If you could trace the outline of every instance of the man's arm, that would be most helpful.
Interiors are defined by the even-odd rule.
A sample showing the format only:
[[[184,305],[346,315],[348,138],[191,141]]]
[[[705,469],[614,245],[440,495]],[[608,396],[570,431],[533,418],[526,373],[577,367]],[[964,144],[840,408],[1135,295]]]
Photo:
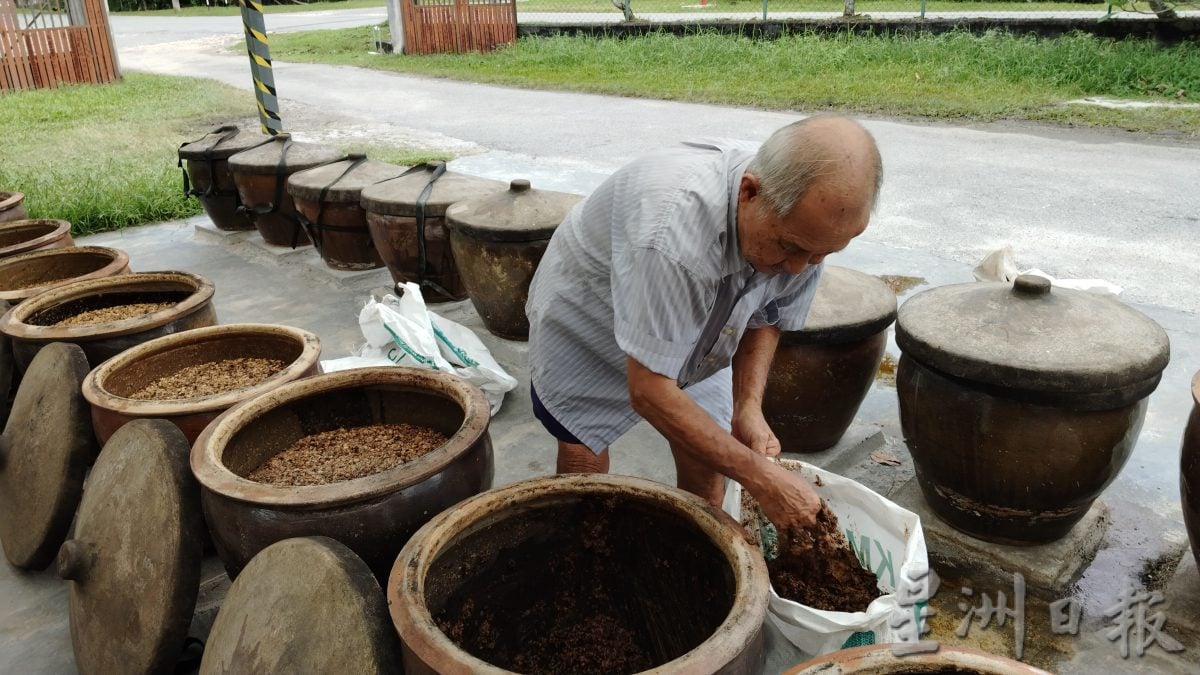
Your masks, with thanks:
[[[660,375],[646,368],[633,358],[627,358],[627,367],[632,407],[674,445],[715,471],[738,481],[756,497],[768,518],[779,527],[804,528],[814,524],[820,501],[806,481],[739,441],[721,427],[680,388],[674,380]]]
[[[763,397],[769,372],[780,335],[780,330],[771,324],[745,331],[732,360],[733,374],[733,405],[732,432],[734,437],[760,454],[773,457],[780,453],[781,445],[764,418],[762,411]]]

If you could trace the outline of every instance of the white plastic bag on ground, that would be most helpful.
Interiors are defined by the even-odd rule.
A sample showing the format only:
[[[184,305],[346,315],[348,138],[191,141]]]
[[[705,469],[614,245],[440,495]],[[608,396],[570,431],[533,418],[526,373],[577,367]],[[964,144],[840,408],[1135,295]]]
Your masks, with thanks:
[[[1029,274],[1046,278],[1054,286],[1090,292],[1102,295],[1118,296],[1124,291],[1122,287],[1102,279],[1058,279],[1039,269],[1035,268],[1019,271],[1014,261],[1012,247],[1006,246],[988,254],[973,270],[976,281],[999,281],[1011,283],[1020,275]]]
[[[375,365],[398,365],[452,372],[480,387],[488,399],[493,415],[499,411],[505,394],[518,384],[495,360],[480,339],[469,329],[428,310],[416,283],[403,284],[403,293],[399,296],[389,294],[378,300],[371,298],[359,313],[359,324],[366,343],[355,356],[321,362],[325,372]]]
[[[930,575],[926,546],[919,517],[854,481],[795,460],[781,460],[782,464],[802,475],[828,504],[863,565],[878,576],[880,587],[887,592],[875,600],[863,612],[838,612],[819,610],[781,597],[771,588],[768,617],[785,637],[809,658],[852,646],[906,641],[922,609],[912,597],[902,601],[896,591],[902,588],[914,589]],[[723,508],[742,523],[742,486],[732,482]]]

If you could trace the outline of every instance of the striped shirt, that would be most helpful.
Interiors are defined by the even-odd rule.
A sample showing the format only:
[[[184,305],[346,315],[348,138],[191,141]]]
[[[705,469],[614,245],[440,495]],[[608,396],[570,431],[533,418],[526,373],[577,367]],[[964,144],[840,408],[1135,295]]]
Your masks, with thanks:
[[[586,199],[575,206],[555,232],[533,280],[526,309],[530,322],[530,365],[532,382],[544,406],[563,426],[593,451],[601,451],[641,420],[630,404],[625,357],[631,357],[653,372],[673,379],[726,430],[732,414],[732,357],[745,330],[769,324],[786,331],[802,329],[823,265],[812,265],[801,274],[768,276],[754,271],[739,251],[736,223],[740,180],[758,146],[726,140],[685,144],[635,161],[617,171]]]

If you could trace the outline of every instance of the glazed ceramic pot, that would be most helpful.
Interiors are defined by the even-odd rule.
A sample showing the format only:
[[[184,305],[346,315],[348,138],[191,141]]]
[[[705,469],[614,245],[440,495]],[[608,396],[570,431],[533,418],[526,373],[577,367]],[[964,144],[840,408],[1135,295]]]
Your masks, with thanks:
[[[398,551],[413,533],[440,511],[491,486],[494,456],[488,429],[491,411],[481,390],[461,378],[442,372],[395,367],[379,367],[340,371],[293,382],[233,407],[204,430],[192,448],[191,466],[200,484],[204,511],[218,553],[232,579],[256,553],[275,542],[298,536],[326,536],[345,544],[368,564],[379,579],[385,579]],[[359,478],[321,485],[280,486],[252,481],[246,477],[266,460],[303,437],[333,429],[402,422],[434,429],[449,437],[444,445],[401,466]]]
[[[24,193],[12,191],[0,191],[0,223],[26,219],[28,215],[24,205],[24,201],[25,197]]]
[[[1185,522],[1194,555],[1200,566],[1200,371],[1192,379],[1192,389],[1193,407],[1184,435],[1181,456],[1181,499]]]
[[[65,220],[45,219],[34,219],[30,220],[14,220],[0,224],[0,258],[43,249],[74,247],[74,241],[70,234],[71,224]]]
[[[22,254],[0,259],[0,299],[14,306],[28,298],[50,289],[76,281],[121,275],[129,272],[129,256],[124,252],[114,248],[88,246],[49,249]]]
[[[374,246],[366,221],[366,215],[360,204],[361,191],[371,185],[400,176],[407,167],[367,160],[365,155],[351,155],[345,160],[296,173],[289,177],[287,186],[306,231],[322,258],[329,267],[342,270],[365,270],[383,267],[384,263]]]
[[[100,442],[105,444],[115,431],[130,421],[140,418],[166,419],[179,427],[191,445],[211,421],[233,405],[270,391],[283,384],[319,373],[320,343],[316,335],[297,328],[264,324],[233,324],[194,329],[154,339],[120,353],[92,370],[83,383],[83,394],[90,404],[93,427]],[[278,359],[286,364],[283,369],[254,384],[214,394],[180,399],[138,399],[130,397],[157,380],[198,364],[245,358]]]
[[[232,155],[271,142],[271,137],[239,129],[234,125],[220,127],[201,138],[181,146],[178,153],[180,167],[184,167],[185,195],[197,197],[206,213],[218,229],[232,231],[255,229],[249,213],[239,208],[241,204],[228,161]]]
[[[299,219],[292,199],[285,189],[288,178],[294,173],[344,159],[345,154],[333,147],[319,144],[294,142],[290,134],[282,133],[273,137],[269,142],[230,156],[228,162],[242,205],[265,242],[270,245],[295,247],[310,244],[309,239]]]
[[[579,195],[532,189],[529,180],[519,179],[511,182],[508,191],[465,200],[452,205],[446,212],[453,255],[464,286],[485,327],[494,334],[507,339],[527,341],[529,328],[525,307],[532,278],[555,230],[573,206],[583,199]]]
[[[131,347],[161,336],[216,324],[216,313],[212,300],[215,288],[207,278],[184,272],[148,272],[77,281],[43,292],[11,308],[0,320],[0,330],[11,339],[16,366],[23,372],[37,352],[48,343],[61,342],[77,344],[83,349],[90,364],[99,364]],[[173,303],[170,307],[151,313],[113,321],[73,326],[57,326],[58,322],[81,312],[136,303]]]
[[[763,632],[769,584],[764,560],[728,515],[682,490],[635,477],[576,474],[533,479],[478,495],[437,516],[411,538],[395,560],[388,586],[389,608],[403,646],[404,669],[409,675],[523,672],[576,672],[759,673],[763,664]],[[555,666],[534,667],[530,658],[565,658]],[[610,653],[622,660],[605,668],[587,656],[603,658]],[[624,644],[608,644],[616,636],[624,636]]]
[[[804,329],[782,333],[769,374],[763,402],[763,413],[785,452],[810,452],[823,450],[836,445],[851,424],[877,373],[887,342],[887,330],[896,317],[896,295],[876,277],[845,268],[828,265],[824,268]]]
[[[1010,544],[1042,543],[1063,537],[1084,515],[1098,495],[1115,479],[1134,448],[1146,411],[1146,398],[1154,391],[1169,360],[1168,335],[1150,318],[1112,298],[1054,287],[1043,277],[1024,275],[1012,283],[978,283],[943,286],[913,296],[899,310],[896,341],[903,353],[897,373],[901,423],[923,493],[935,512],[953,526],[979,538]]]
[[[824,655],[798,665],[787,671],[787,675],[907,675],[913,674],[1002,675],[1049,675],[1046,671],[1009,659],[975,649],[940,646],[932,653],[903,653],[904,645],[870,645],[838,651]]]
[[[447,171],[444,163],[439,162],[422,166],[400,178],[379,183],[362,190],[361,201],[375,247],[383,259],[396,283],[414,282],[421,286],[423,298],[430,303],[463,300],[467,295],[451,248],[445,214],[450,205],[462,200],[503,191],[507,187],[504,183]]]

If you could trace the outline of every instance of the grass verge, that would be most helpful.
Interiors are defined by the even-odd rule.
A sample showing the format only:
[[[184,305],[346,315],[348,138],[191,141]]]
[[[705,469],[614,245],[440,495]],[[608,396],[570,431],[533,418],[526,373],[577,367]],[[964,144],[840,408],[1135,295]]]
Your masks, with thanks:
[[[1192,43],[1161,47],[1148,40],[1112,40],[1085,35],[1048,39],[994,32],[978,37],[962,31],[937,35],[869,37],[846,33],[831,35],[813,33],[763,40],[708,34],[680,37],[660,33],[625,39],[578,37],[527,38],[488,54],[413,56],[375,56],[367,53],[372,37],[370,27],[273,35],[271,56],[282,61],[321,62],[522,87],[555,89],[788,110],[838,110],[858,113],[984,121],[1013,119],[1150,132],[1176,132],[1200,136],[1200,110],[1183,108],[1109,109],[1063,104],[1071,100],[1097,96],[1183,103],[1200,101],[1200,45]]]
[[[1103,1],[1077,2],[1046,0],[926,0],[926,12],[987,11],[1034,12],[1045,11],[1106,11],[1107,5]],[[631,0],[635,15],[651,13],[686,13],[709,12],[715,17],[731,12],[761,14],[763,0],[712,0],[705,6],[699,6],[699,0]],[[622,13],[607,0],[519,0],[518,11],[523,14],[540,12],[561,13]],[[323,11],[343,9],[385,8],[384,0],[342,0],[327,2],[273,4],[264,6],[265,14]],[[141,16],[221,16],[240,15],[240,10],[235,2],[229,5],[195,6],[172,9],[112,12],[116,15]],[[843,6],[842,0],[769,0],[768,14],[787,12],[824,12],[842,14]],[[856,9],[858,13],[883,12],[908,12],[916,15],[920,10],[920,0],[857,0]]]
[[[0,118],[0,189],[25,192],[25,205],[32,218],[56,218],[71,221],[73,234],[81,235],[191,216],[202,211],[197,199],[183,197],[181,171],[176,165],[178,145],[202,136],[215,125],[233,123],[255,124],[255,102],[252,94],[210,80],[129,73],[116,84],[72,86],[53,90],[24,91],[5,95]],[[403,165],[454,158],[443,152],[351,141],[347,143],[330,142],[346,152],[362,152],[377,160]]]
[[[32,217],[70,220],[77,235],[192,215],[201,211],[197,200],[184,198],[176,160],[179,143],[201,136],[209,127],[256,110],[252,95],[212,81],[131,73],[117,84],[84,85],[9,93],[0,107],[0,138],[4,138],[0,166],[0,187],[26,193],[26,207]]]

